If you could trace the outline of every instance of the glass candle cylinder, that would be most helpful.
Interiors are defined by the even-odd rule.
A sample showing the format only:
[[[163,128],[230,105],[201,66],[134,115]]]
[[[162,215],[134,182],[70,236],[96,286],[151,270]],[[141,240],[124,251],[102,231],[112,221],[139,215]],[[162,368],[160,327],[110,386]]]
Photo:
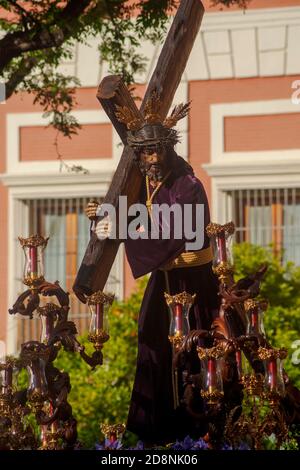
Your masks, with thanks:
[[[53,332],[55,323],[57,319],[59,313],[60,307],[55,304],[51,303],[47,303],[46,305],[37,309],[37,311],[41,319],[41,334],[40,341],[45,344],[47,344]]]
[[[239,374],[239,381],[248,394],[252,396],[262,396],[264,384],[264,379],[263,370],[260,372],[254,369],[253,366],[251,356],[252,356],[251,349],[247,348],[241,352],[241,374]]]
[[[87,302],[90,310],[91,316],[89,332],[89,340],[93,343],[96,348],[101,349],[103,345],[109,338],[109,329],[108,314],[109,308],[113,301],[114,295],[101,292],[103,291],[98,291],[93,294],[87,298]]]
[[[0,392],[2,396],[7,396],[11,394],[13,385],[13,376],[14,360],[10,358],[3,358],[0,362],[0,387],[1,392]]]
[[[268,306],[268,301],[259,301],[250,299],[244,302],[245,309],[247,316],[247,329],[246,334],[256,336],[265,336],[265,333],[263,321],[263,316]]]
[[[29,381],[28,396],[30,400],[36,400],[36,399],[44,401],[47,396],[47,382],[45,372],[45,361],[40,358],[36,358],[27,368],[29,375]]]
[[[173,343],[177,342],[179,347],[179,344],[185,336],[189,333],[190,329],[189,318],[189,312],[192,305],[194,301],[196,294],[192,295],[184,291],[178,294],[172,295],[165,293],[165,297],[169,310],[170,315],[169,334],[169,340]]]
[[[100,303],[95,305],[90,305],[91,314],[90,331],[91,334],[99,334],[99,333],[104,330],[108,335],[108,326],[107,309],[104,308],[104,304]]]
[[[34,287],[44,280],[44,270],[43,253],[46,247],[49,238],[45,238],[39,235],[35,235],[28,238],[23,238],[19,237],[19,240],[24,251],[25,257],[24,271],[23,278],[23,283],[31,287]]]
[[[272,402],[276,401],[276,398],[283,397],[285,392],[285,387],[283,375],[283,367],[282,365],[283,361],[287,356],[287,351],[284,349],[269,349],[260,347],[258,350],[258,355],[260,359],[264,361],[265,371],[265,379],[266,397]]]
[[[211,241],[213,252],[213,266],[216,267],[222,264],[222,265],[227,264],[231,266],[233,264],[232,259],[232,237],[234,233],[235,229],[233,222],[228,223],[223,225],[219,224],[211,223],[207,226],[206,231]]]
[[[40,437],[42,449],[47,449],[47,439],[48,429],[48,425],[41,425],[40,428]]]
[[[43,402],[47,399],[48,393],[48,386],[46,376],[46,366],[51,350],[45,345],[35,341],[29,341],[31,342],[24,343],[21,350],[20,357],[27,369],[29,377],[29,385],[27,391],[28,398],[33,404],[38,406],[43,404]]]
[[[222,398],[224,394],[223,389],[222,368],[222,364],[224,352],[223,348],[219,346],[216,346],[208,349],[199,347],[197,349],[199,358],[201,363],[201,372],[202,386],[201,395],[205,400],[208,404],[215,404],[219,402]]]
[[[53,434],[57,433],[59,428],[59,424],[58,420],[56,420],[51,423],[51,433]],[[52,403],[50,401],[49,406],[49,415],[52,416],[54,412],[54,407]]]
[[[239,349],[235,351],[236,368],[237,372],[238,380],[241,380],[243,373],[243,360],[242,351]]]

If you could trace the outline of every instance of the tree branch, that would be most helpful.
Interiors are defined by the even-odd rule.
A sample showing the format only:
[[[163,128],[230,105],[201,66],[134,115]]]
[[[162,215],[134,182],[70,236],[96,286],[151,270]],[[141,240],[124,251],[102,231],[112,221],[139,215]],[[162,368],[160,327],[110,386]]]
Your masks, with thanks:
[[[62,20],[66,20],[74,18],[79,16],[88,7],[91,2],[92,4],[91,0],[79,0],[81,1],[75,0],[70,0],[67,4],[65,8],[63,10],[60,16]]]
[[[21,61],[17,70],[13,72],[13,73],[9,79],[6,83],[6,99],[8,99],[13,93],[17,87],[31,71],[37,63],[38,62],[37,58],[33,57],[25,56]]]
[[[16,31],[12,33],[7,33],[0,41],[0,74],[12,59],[26,52],[61,46],[66,39],[71,36],[72,32],[75,28],[74,20],[78,24],[78,18],[84,11],[91,2],[91,0],[70,0],[66,6],[57,17],[53,20],[52,24],[49,24],[43,27],[40,25],[27,31]],[[50,26],[54,27],[53,31],[49,31]],[[61,24],[61,26],[54,26],[57,24]]]

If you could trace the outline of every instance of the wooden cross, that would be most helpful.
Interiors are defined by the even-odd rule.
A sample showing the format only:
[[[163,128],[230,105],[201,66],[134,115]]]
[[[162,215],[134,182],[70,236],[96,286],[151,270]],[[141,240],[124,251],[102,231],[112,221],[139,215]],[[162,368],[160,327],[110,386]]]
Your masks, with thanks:
[[[126,143],[127,130],[124,124],[120,123],[116,117],[116,105],[128,107],[138,118],[142,117],[145,105],[150,96],[155,92],[159,95],[161,104],[160,113],[162,120],[166,117],[185,68],[194,42],[200,27],[204,12],[204,8],[201,0],[182,0],[175,16],[149,84],[140,109],[136,105],[122,80],[120,76],[109,76],[104,78],[98,88],[97,97],[118,133],[125,147],[119,163],[106,196],[103,202],[112,204],[117,209],[120,195],[126,195],[128,199],[128,206],[138,201],[142,180],[142,176],[134,160],[134,152]],[[119,247],[121,240],[115,240],[109,239],[99,240],[96,235],[92,234],[73,287],[74,293],[84,302],[84,294],[89,295],[98,290],[103,290]]]

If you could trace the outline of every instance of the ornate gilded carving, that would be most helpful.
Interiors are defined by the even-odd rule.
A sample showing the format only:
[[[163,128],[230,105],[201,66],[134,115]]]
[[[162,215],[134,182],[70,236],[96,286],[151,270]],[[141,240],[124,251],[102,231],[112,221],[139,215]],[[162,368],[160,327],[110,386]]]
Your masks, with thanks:
[[[114,299],[114,294],[106,293],[105,293],[101,291],[98,291],[87,297],[87,301],[88,305],[106,304],[111,305]]]
[[[184,305],[193,304],[196,296],[196,294],[190,294],[185,291],[182,292],[174,295],[173,296],[165,292],[164,294],[166,301],[167,305],[175,304],[179,304]]]
[[[217,275],[220,281],[221,282],[222,282],[232,276],[234,272],[233,266],[227,262],[222,262],[217,265],[217,266],[213,268],[214,273]]]
[[[126,426],[123,424],[116,424],[112,425],[106,424],[101,424],[100,428],[106,439],[110,439],[112,435],[116,437],[117,438],[125,432]]]
[[[287,349],[284,348],[278,349],[269,348],[259,347],[257,352],[258,356],[261,360],[279,359],[284,360],[287,356]]]
[[[185,337],[183,335],[179,334],[178,335],[170,336],[169,334],[168,338],[172,345],[175,351],[175,352],[179,351],[183,343]]]
[[[19,240],[22,247],[32,247],[45,246],[46,248],[49,238],[49,237],[46,238],[39,235],[31,235],[30,237],[26,238],[18,237]]]
[[[217,359],[221,358],[224,354],[224,348],[222,344],[217,344],[216,346],[209,348],[197,347],[198,356],[200,360],[207,359]]]
[[[166,128],[171,128],[175,126],[179,120],[183,119],[187,115],[190,110],[190,102],[184,104],[182,103],[174,107],[170,115],[163,121],[160,111],[161,107],[161,102],[159,94],[157,92],[153,92],[145,104],[143,119],[137,117],[133,111],[126,106],[122,107],[116,104],[116,116],[118,120],[126,126],[128,130],[133,131],[140,129],[146,124],[162,124]]]
[[[269,304],[267,300],[261,300],[251,299],[247,299],[244,303],[245,310],[247,311],[247,312],[258,308],[264,311],[266,311],[268,307]]]
[[[264,376],[261,374],[257,374],[254,373],[250,374],[246,374],[242,375],[241,379],[241,383],[250,395],[262,396],[263,391],[264,387]]]
[[[89,334],[88,336],[88,340],[94,344],[96,348],[98,348],[96,347],[102,348],[103,344],[104,343],[108,341],[110,337],[105,331],[101,329],[100,331],[94,334]]]
[[[219,234],[224,233],[228,235],[230,235],[234,234],[235,230],[235,225],[233,222],[229,222],[223,225],[215,223],[209,223],[206,228],[206,232],[209,237],[215,236]]]
[[[207,404],[212,405],[213,405],[219,402],[224,396],[224,392],[218,391],[219,390],[207,391],[201,390],[201,397],[205,400]]]

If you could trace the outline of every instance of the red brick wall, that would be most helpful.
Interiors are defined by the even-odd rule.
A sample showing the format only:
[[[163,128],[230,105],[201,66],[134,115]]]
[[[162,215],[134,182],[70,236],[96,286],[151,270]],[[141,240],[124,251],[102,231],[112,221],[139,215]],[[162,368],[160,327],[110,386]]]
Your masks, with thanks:
[[[261,151],[287,149],[300,149],[300,105],[299,108],[299,114],[283,114],[260,116],[230,117],[225,118],[225,151],[229,152],[248,151]]]
[[[110,158],[112,155],[112,124],[89,124],[87,125],[82,125],[77,134],[70,138],[59,135],[57,140],[58,150],[65,160],[72,159]],[[51,127],[35,126],[29,126],[20,128],[20,161],[49,160],[53,160],[58,157],[54,143],[56,141],[57,131]]]
[[[300,0],[251,0],[248,5],[248,9],[272,8],[288,7],[295,6],[300,6]],[[219,6],[212,6],[213,0],[201,0],[205,8],[206,12],[215,11],[219,11],[221,7]],[[237,10],[240,8],[236,6],[231,6],[230,10]],[[229,11],[228,7],[223,7],[224,11]]]

